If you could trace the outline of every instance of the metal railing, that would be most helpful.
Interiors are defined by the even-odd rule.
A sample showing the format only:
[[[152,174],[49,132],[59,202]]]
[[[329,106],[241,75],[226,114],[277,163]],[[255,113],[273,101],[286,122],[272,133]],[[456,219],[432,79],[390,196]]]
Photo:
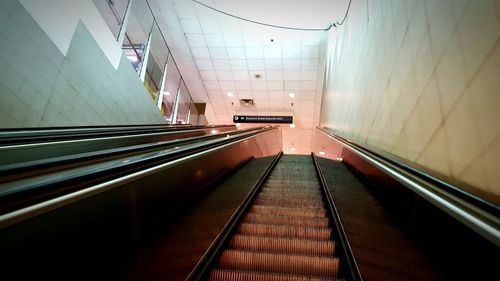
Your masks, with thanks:
[[[369,150],[351,142],[324,129],[317,128],[322,132],[336,141],[357,155],[385,173],[415,193],[447,213],[470,228],[498,246],[500,246],[500,219],[498,215],[499,208],[490,204],[486,206],[474,196],[463,191],[461,194],[455,194],[434,180],[430,180],[430,176],[425,177],[407,168],[402,163],[397,163]]]

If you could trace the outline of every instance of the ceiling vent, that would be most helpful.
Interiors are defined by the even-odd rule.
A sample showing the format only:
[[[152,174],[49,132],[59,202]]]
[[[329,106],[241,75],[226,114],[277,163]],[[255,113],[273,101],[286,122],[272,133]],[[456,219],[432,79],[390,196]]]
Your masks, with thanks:
[[[253,99],[240,99],[240,104],[244,106],[253,106],[254,104],[254,103]]]

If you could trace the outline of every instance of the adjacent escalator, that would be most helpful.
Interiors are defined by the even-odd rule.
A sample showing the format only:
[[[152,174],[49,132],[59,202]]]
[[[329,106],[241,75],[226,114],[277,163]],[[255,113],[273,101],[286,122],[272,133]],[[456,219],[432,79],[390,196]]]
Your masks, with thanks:
[[[379,200],[340,162],[327,159],[319,158],[318,162],[326,179],[326,183],[333,196],[335,205],[353,252],[363,280],[395,280],[400,281],[409,280],[442,280],[442,276],[432,268],[426,256],[418,249],[416,244],[401,230]]]
[[[278,163],[263,186],[250,208],[238,226],[227,247],[219,257],[218,263],[209,275],[209,280],[213,281],[232,280],[338,280],[339,276],[339,259],[336,255],[336,244],[332,237],[332,229],[322,196],[316,172],[310,156],[283,156]]]

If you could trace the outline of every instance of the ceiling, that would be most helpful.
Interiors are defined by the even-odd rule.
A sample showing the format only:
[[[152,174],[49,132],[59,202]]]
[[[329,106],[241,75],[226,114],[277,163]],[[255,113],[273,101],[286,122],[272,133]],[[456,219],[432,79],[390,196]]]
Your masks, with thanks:
[[[201,96],[197,93],[194,98],[207,102],[209,122],[217,124],[231,124],[233,114],[271,115],[294,115],[295,128],[283,126],[283,141],[285,153],[310,153],[312,130],[318,123],[323,81],[324,63],[324,48],[328,33],[324,31],[300,31],[263,26],[238,19],[212,10],[190,0],[171,0],[168,6],[162,1],[157,2],[165,16],[172,17],[174,13],[178,23],[177,30],[182,33],[184,42],[177,42],[177,50],[173,50],[174,54],[181,54],[182,58],[175,57],[188,85],[195,74],[201,82],[193,83],[198,89],[190,88],[190,92],[205,92],[207,96]],[[274,25],[315,29],[328,28],[332,22],[341,19],[349,1],[313,0],[308,1],[278,0],[274,1],[256,0],[252,1],[242,0],[223,1],[213,0],[198,0],[202,3],[239,17]],[[253,99],[255,105],[249,106],[240,104],[240,99]],[[171,34],[177,41],[182,37]],[[290,93],[296,94],[294,98],[289,97]]]

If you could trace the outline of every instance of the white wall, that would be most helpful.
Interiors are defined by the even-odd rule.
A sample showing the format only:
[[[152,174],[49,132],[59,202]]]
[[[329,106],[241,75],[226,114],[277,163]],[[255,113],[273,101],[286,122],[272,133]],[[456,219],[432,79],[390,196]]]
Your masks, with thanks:
[[[42,28],[61,52],[65,55],[67,54],[74,32],[79,21],[81,20],[97,42],[99,46],[113,66],[117,69],[121,56],[121,48],[116,41],[94,4],[91,0],[19,0],[30,14]]]
[[[372,2],[369,9],[366,1],[353,1],[348,20],[345,25],[331,32],[330,54],[322,107],[321,125],[333,128],[340,134],[361,144],[380,149],[428,169],[446,178],[464,183],[465,188],[485,196],[500,195],[500,177],[498,160],[500,152],[500,0],[483,0],[397,1],[381,0]]]

